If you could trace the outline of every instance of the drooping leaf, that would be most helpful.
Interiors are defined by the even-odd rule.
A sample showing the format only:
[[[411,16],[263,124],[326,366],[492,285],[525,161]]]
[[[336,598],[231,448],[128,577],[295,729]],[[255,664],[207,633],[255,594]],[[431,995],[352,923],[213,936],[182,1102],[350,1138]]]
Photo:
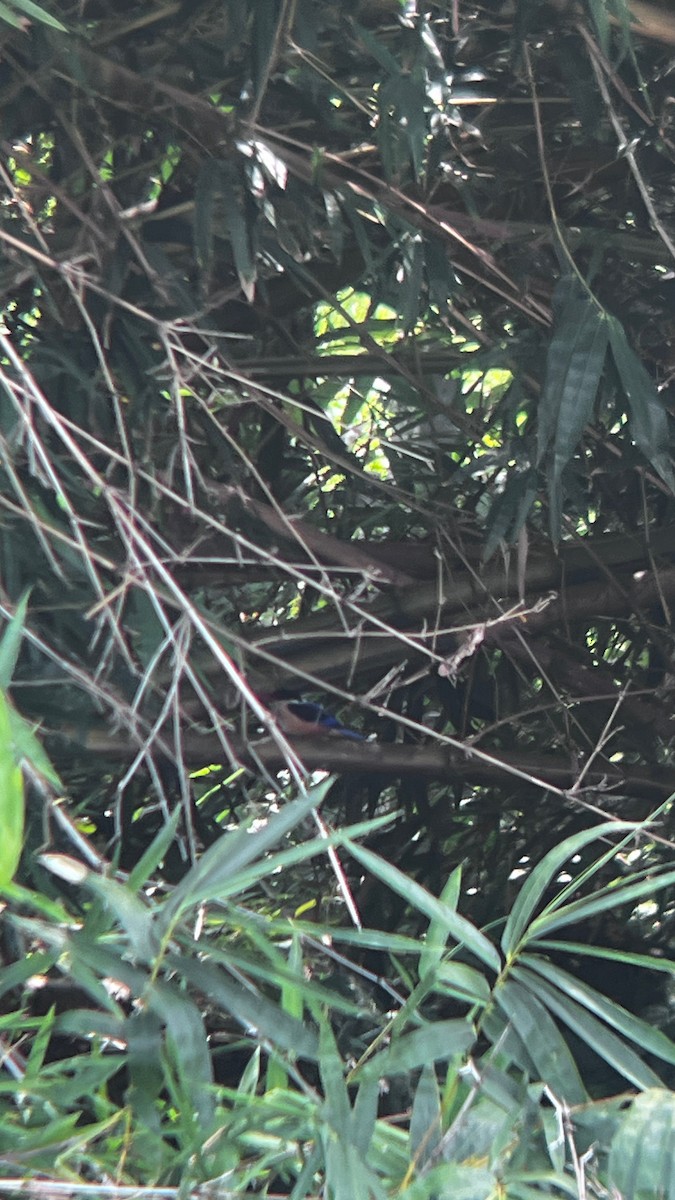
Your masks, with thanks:
[[[555,1023],[542,1003],[530,989],[512,979],[508,978],[495,989],[494,997],[497,1005],[509,1019],[533,1063],[539,1080],[546,1083],[559,1098],[570,1104],[585,1102],[586,1093],[570,1050]]]
[[[550,481],[551,513],[551,532],[555,541],[559,536],[562,508],[562,475],[576,448],[593,409],[604,364],[608,340],[608,327],[604,312],[573,282],[564,279],[557,289],[556,320],[553,336],[549,346],[544,384],[539,403],[538,458],[540,463],[552,442],[553,460]]]
[[[631,436],[648,461],[669,487],[675,491],[675,474],[672,467],[668,418],[667,410],[657,391],[651,378],[628,342],[623,326],[615,317],[608,317],[609,340],[614,361],[629,407],[629,429]]]
[[[513,978],[533,993],[549,1012],[568,1027],[596,1053],[631,1083],[643,1089],[659,1085],[660,1079],[622,1038],[618,1037],[607,1025],[592,1015],[588,1006],[581,1005],[571,998],[568,991],[554,987],[545,980],[545,970],[541,969],[534,973],[523,967],[513,967]]]

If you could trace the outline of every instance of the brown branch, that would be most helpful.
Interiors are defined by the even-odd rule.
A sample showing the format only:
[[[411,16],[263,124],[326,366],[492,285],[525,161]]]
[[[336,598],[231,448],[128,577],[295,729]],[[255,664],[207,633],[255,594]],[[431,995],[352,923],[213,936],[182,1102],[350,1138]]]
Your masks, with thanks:
[[[348,741],[337,737],[295,738],[291,744],[307,771],[322,770],[351,775],[369,773],[394,777],[417,777],[454,783],[459,781],[479,786],[510,786],[567,792],[574,788],[579,775],[579,766],[552,755],[529,754],[487,755],[479,758],[469,745],[464,751],[437,744],[396,744]],[[585,790],[595,789],[613,796],[626,795],[658,802],[675,793],[675,770],[622,767],[605,762],[602,771],[592,771],[584,778]],[[245,741],[230,738],[230,748],[242,764],[255,772],[260,766],[271,771],[284,769],[287,765],[282,749],[270,739]],[[124,761],[131,753],[128,734],[91,730],[86,733],[72,732],[73,739],[104,758]],[[186,734],[182,747],[186,763],[195,767],[222,761],[223,747],[216,735],[198,735]]]

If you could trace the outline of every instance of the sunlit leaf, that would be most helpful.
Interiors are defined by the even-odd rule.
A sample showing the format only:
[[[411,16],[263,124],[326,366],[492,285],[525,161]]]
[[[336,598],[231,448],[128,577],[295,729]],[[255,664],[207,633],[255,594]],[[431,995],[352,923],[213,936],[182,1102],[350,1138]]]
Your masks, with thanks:
[[[11,881],[17,869],[23,848],[24,824],[24,793],[22,772],[16,761],[8,703],[0,689],[0,888],[6,887]]]

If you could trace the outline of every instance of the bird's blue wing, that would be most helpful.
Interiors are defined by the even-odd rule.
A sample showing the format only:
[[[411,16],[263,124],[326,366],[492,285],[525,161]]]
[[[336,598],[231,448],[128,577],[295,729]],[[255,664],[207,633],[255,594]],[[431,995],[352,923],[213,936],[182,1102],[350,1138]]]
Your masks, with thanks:
[[[287,702],[287,708],[297,720],[314,727],[318,726],[323,730],[334,733],[352,740],[364,740],[362,735],[344,726],[335,716],[320,705],[309,701],[292,700]]]

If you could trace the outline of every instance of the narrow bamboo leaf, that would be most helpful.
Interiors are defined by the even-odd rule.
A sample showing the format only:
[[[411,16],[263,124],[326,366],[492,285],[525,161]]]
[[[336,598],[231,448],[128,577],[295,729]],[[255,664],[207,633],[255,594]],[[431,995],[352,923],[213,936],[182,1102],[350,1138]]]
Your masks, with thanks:
[[[209,158],[201,166],[195,183],[193,232],[195,252],[198,263],[209,270],[213,255],[214,225],[214,214],[218,200],[222,195],[221,189],[222,185],[220,164]]]
[[[491,993],[489,983],[481,973],[468,965],[452,961],[446,961],[439,964],[435,971],[436,986],[445,994],[449,994],[459,999],[472,1004],[486,1004],[489,1000]]]
[[[11,26],[20,30],[25,30],[26,23],[25,19],[19,16],[3,3],[0,3],[0,20],[5,22]]]
[[[447,922],[432,918],[424,941],[419,964],[419,973],[422,978],[438,965],[442,958],[450,931]],[[456,912],[461,886],[461,865],[453,871],[441,892],[440,901],[452,911]]]
[[[251,44],[251,56],[255,89],[262,88],[269,76],[274,49],[278,23],[281,19],[281,14],[276,0],[258,0],[251,11],[253,18],[253,26]]]
[[[316,1034],[307,1025],[285,1013],[281,1006],[252,988],[241,984],[209,962],[169,956],[167,962],[202,992],[230,1012],[246,1031],[267,1039],[276,1047],[288,1053],[313,1060],[317,1057],[318,1047]]]
[[[256,1095],[261,1073],[260,1069],[261,1065],[261,1047],[257,1046],[253,1052],[250,1059],[243,1072],[237,1086],[237,1093],[242,1096],[252,1097]]]
[[[386,1200],[386,1193],[374,1172],[369,1170],[367,1166],[356,1152],[353,1146],[340,1137],[331,1136],[331,1129],[321,1130],[325,1156],[325,1194],[333,1200]]]
[[[616,1030],[624,1037],[632,1041],[644,1052],[657,1056],[663,1060],[675,1065],[675,1044],[661,1031],[587,985],[556,965],[535,955],[525,954],[519,958],[519,965],[537,973],[550,985],[580,1004]]]
[[[359,1085],[351,1116],[351,1138],[357,1152],[362,1158],[366,1158],[375,1132],[380,1096],[379,1079],[362,1080]]]
[[[11,727],[15,756],[18,761],[24,760],[28,763],[48,781],[54,788],[58,789],[62,788],[62,783],[41,743],[26,720],[8,703],[8,714]]]
[[[399,291],[399,305],[403,328],[407,331],[412,331],[419,317],[422,293],[424,266],[424,248],[422,238],[417,235],[405,241],[403,248],[402,278]]]
[[[549,935],[557,929],[589,918],[627,903],[633,903],[646,897],[651,897],[657,892],[675,883],[675,869],[633,884],[629,883],[612,888],[605,889],[600,893],[576,901],[554,912],[546,913],[534,920],[530,928],[530,940],[539,939],[543,934]]]
[[[0,689],[7,689],[10,685],[18,657],[23,636],[29,593],[25,592],[16,608],[15,612],[5,629],[0,640]]]
[[[675,491],[675,479],[669,447],[670,442],[667,410],[657,391],[649,374],[628,343],[623,326],[615,317],[608,317],[609,338],[613,357],[629,407],[629,428],[631,436],[646,458],[668,486]]]
[[[551,526],[554,537],[558,537],[562,516],[562,475],[580,440],[584,429],[591,417],[605,360],[608,340],[608,328],[603,316],[594,305],[586,305],[586,313],[579,316],[580,324],[566,378],[560,394],[557,424],[553,442],[553,467],[550,485],[551,505]]]
[[[584,1088],[568,1046],[546,1008],[528,988],[510,978],[495,989],[494,997],[497,1004],[507,1016],[532,1060],[540,1080],[548,1085],[559,1098],[570,1104],[583,1103],[587,1098]]]
[[[127,1100],[138,1117],[151,1127],[158,1128],[159,1116],[155,1106],[164,1082],[161,1064],[162,1026],[157,1014],[139,1008],[125,1022],[125,1034],[127,1046],[127,1063],[130,1079],[130,1086],[127,1093]]]
[[[287,804],[270,818],[265,827],[252,832],[242,829],[221,838],[210,847],[176,887],[163,912],[164,928],[181,912],[192,905],[200,902],[207,896],[214,897],[222,886],[224,895],[233,895],[233,882],[243,869],[262,857],[289,832],[310,814],[313,808],[319,805],[332,784],[332,779],[326,779],[302,799]]]
[[[552,339],[549,345],[544,383],[538,407],[538,463],[542,460],[551,442],[560,435],[561,447],[571,445],[573,427],[579,428],[579,417],[574,415],[575,399],[586,421],[597,390],[599,345],[597,341],[598,327],[602,315],[576,282],[565,278],[557,286],[554,301],[555,323]],[[564,412],[565,418],[561,426],[561,416]]]
[[[282,983],[281,995],[283,1011],[297,1020],[302,1019],[304,1009],[303,990],[299,982],[303,980],[303,963],[302,942],[298,935],[294,934],[291,945],[288,961],[289,974]]]
[[[303,991],[304,987],[302,941],[295,932],[292,938],[288,961],[288,968],[281,977],[281,1008],[285,1014],[298,1021],[302,1020],[304,1009]],[[288,1085],[288,1074],[283,1064],[278,1058],[272,1057],[269,1063],[266,1082],[268,1091],[275,1087],[283,1088]],[[270,947],[273,964],[277,956],[276,947]],[[270,972],[271,975],[276,974],[279,979],[277,969]],[[265,954],[264,943],[262,949]]]
[[[230,238],[235,267],[244,294],[249,301],[253,301],[257,271],[252,245],[252,231],[247,220],[240,196],[235,174],[228,164],[223,164],[221,171],[223,196],[226,223]]]
[[[440,1095],[436,1074],[431,1064],[425,1064],[420,1075],[413,1102],[410,1124],[410,1157],[419,1170],[439,1148],[442,1132],[442,1117]]]
[[[366,28],[353,21],[353,27],[356,34],[385,72],[395,78],[399,77],[401,73],[401,65],[388,49],[383,39],[376,36]]]
[[[68,32],[67,28],[56,18],[42,7],[33,2],[33,0],[11,0],[11,8],[23,13],[28,17],[47,25],[64,33]]]
[[[647,1090],[635,1099],[626,1113],[612,1141],[609,1155],[608,1172],[611,1186],[623,1200],[642,1200],[658,1197],[662,1200],[675,1200],[675,1093],[662,1088]]]
[[[608,13],[608,7],[605,0],[589,0],[589,8],[598,39],[598,42],[606,59],[609,59],[610,55],[609,36],[610,38],[610,27]]]
[[[337,993],[328,986],[324,987],[313,979],[305,979],[302,975],[294,974],[281,954],[277,954],[274,947],[269,944],[265,947],[264,938],[252,938],[255,945],[269,962],[261,962],[258,956],[238,952],[231,949],[221,952],[215,947],[209,947],[209,961],[223,966],[227,971],[240,972],[248,978],[276,988],[287,983],[294,987],[294,1005],[301,997],[304,1005],[299,1013],[288,1012],[297,1019],[302,1019],[305,1004],[313,1009],[323,1006],[356,1018],[362,1014],[362,1004],[357,999]],[[194,952],[194,940],[181,939],[188,955]],[[245,923],[236,926],[238,913],[232,915],[236,927],[243,931],[246,927]],[[252,929],[248,926],[249,936]]]
[[[107,908],[115,917],[127,935],[129,947],[134,958],[146,964],[152,963],[160,951],[161,942],[153,921],[153,914],[128,886],[90,871],[85,879],[85,886],[101,899]]]
[[[144,998],[150,1009],[161,1017],[166,1026],[166,1039],[172,1051],[172,1058],[182,1084],[206,1130],[210,1128],[215,1106],[212,1090],[213,1081],[212,1066],[207,1036],[202,1016],[197,1006],[187,995],[172,984],[157,982],[146,988]]]
[[[16,765],[8,702],[0,689],[0,888],[4,888],[11,882],[18,867],[23,847],[25,806],[23,780],[21,769]]]
[[[116,1038],[121,1040],[125,1038],[127,1021],[124,1016],[117,1017],[109,1013],[99,1011],[95,1009],[77,1008],[71,1008],[55,1017],[54,1029],[59,1032],[71,1034],[83,1039],[88,1039],[93,1034],[111,1039]]]
[[[411,938],[406,935],[367,929],[360,930],[348,929],[327,928],[325,932],[337,943],[348,945],[356,945],[395,954],[408,954],[419,955],[423,949],[423,943],[418,939]],[[301,923],[294,921],[293,926],[302,934],[312,937],[320,937],[322,933],[322,927],[308,922]]]
[[[500,970],[501,960],[495,947],[477,928],[391,864],[365,848],[357,845],[348,838],[344,844],[358,861],[421,912],[429,917],[447,925],[448,933],[456,942],[465,946],[488,967],[496,971]]]
[[[488,562],[502,541],[513,542],[518,536],[531,510],[539,490],[536,472],[530,468],[509,473],[502,491],[496,494],[492,501],[486,523],[486,542],[482,557],[482,562]]]
[[[343,1068],[342,1059],[338,1051],[332,1031],[327,1021],[322,1021],[319,1040],[319,1066],[324,1098],[324,1112],[331,1128],[342,1141],[349,1142],[351,1134],[351,1108]]]
[[[575,282],[564,279],[558,286],[555,304],[556,320],[553,336],[549,346],[544,384],[538,407],[538,463],[542,461],[550,443],[553,442],[553,463],[550,481],[552,537],[558,539],[562,507],[561,476],[574,452],[592,412],[607,350],[608,330],[603,312],[594,304]]]
[[[157,833],[129,875],[127,889],[133,893],[140,889],[147,881],[163,860],[175,836],[176,830],[182,814],[182,808],[178,806],[170,818]]]
[[[671,976],[675,975],[675,961],[671,959],[652,956],[613,948],[609,949],[582,943],[558,940],[537,939],[530,944],[538,950],[551,950],[557,953],[561,952],[615,962],[620,962],[667,974]]]
[[[599,825],[572,835],[550,850],[528,876],[514,903],[506,923],[501,942],[502,949],[507,957],[514,955],[528,930],[528,941],[533,934],[528,928],[529,922],[552,882],[564,864],[591,842],[607,835],[610,831],[617,833],[632,831],[637,826],[630,822],[606,822]],[[555,900],[548,906],[547,911],[555,910]]]
[[[544,981],[540,976],[516,966],[512,973],[514,979],[535,993],[545,1008],[566,1025],[594,1051],[630,1082],[641,1088],[658,1086],[661,1080],[642,1060],[629,1045],[583,1007]]]
[[[425,116],[425,104],[426,98],[422,85],[409,75],[400,75],[396,85],[396,115],[407,140],[415,177],[419,180],[423,174],[426,157],[426,148],[429,134]],[[422,278],[423,252],[420,238],[419,253],[415,254],[419,262],[418,309]],[[417,266],[413,271],[413,277],[417,277]]]
[[[18,988],[23,990],[23,986],[32,977],[46,974],[53,966],[59,955],[55,952],[44,952],[40,951],[21,958],[16,962],[3,966],[0,970],[0,997],[7,992]]]
[[[447,1020],[435,1022],[394,1040],[388,1048],[367,1061],[358,1071],[358,1078],[384,1077],[416,1069],[427,1063],[458,1057],[464,1054],[475,1041],[475,1032],[471,1024],[463,1020]]]

